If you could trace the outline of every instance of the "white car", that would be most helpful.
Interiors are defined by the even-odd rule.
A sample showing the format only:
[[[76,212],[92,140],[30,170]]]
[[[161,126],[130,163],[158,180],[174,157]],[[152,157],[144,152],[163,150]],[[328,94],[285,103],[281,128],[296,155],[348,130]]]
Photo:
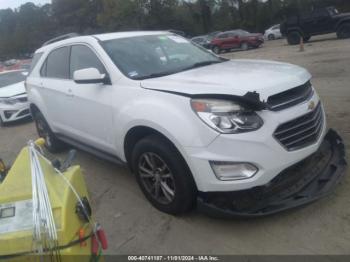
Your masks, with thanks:
[[[14,71],[9,71],[0,73],[0,125],[11,122],[30,117],[30,112],[29,105],[25,88],[24,83],[27,73],[26,71],[18,70]]]
[[[265,39],[269,40],[273,40],[282,38],[282,34],[280,30],[280,25],[278,24],[279,25],[275,25],[266,30],[264,35]]]
[[[330,192],[342,177],[346,166],[342,141],[335,131],[327,131],[325,115],[321,101],[310,81],[311,75],[304,69],[294,65],[270,61],[248,60],[230,60],[219,57],[179,36],[168,32],[123,32],[88,36],[56,38],[35,52],[31,73],[26,83],[32,113],[36,122],[38,134],[46,139],[46,147],[53,152],[64,149],[67,143],[107,159],[128,164],[147,199],[159,210],[173,214],[182,214],[195,206],[212,214],[254,216],[266,215],[314,201]]]

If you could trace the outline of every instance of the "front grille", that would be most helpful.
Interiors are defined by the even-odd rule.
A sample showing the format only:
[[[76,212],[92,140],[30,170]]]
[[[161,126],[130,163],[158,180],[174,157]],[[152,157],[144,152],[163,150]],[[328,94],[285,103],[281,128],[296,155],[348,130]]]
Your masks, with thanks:
[[[269,97],[267,101],[270,110],[277,111],[279,111],[293,106],[301,103],[307,100],[313,95],[313,91],[312,86],[310,81],[309,81],[303,85],[300,86],[286,91]]]
[[[279,126],[275,132],[274,137],[289,151],[293,151],[310,145],[316,143],[321,134],[324,123],[324,119],[322,107],[321,103],[319,103],[315,110],[309,113]]]

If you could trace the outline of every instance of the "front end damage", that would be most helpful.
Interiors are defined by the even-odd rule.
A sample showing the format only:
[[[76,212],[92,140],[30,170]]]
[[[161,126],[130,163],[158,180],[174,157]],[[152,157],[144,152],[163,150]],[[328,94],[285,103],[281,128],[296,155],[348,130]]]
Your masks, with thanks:
[[[330,130],[326,136],[318,151],[312,155],[295,165],[290,167],[282,172],[266,185],[247,190],[232,192],[200,192],[197,205],[199,210],[211,216],[226,218],[231,217],[256,217],[269,215],[308,204],[328,195],[332,192],[344,176],[347,165],[345,158],[345,148],[341,137],[334,130]]]

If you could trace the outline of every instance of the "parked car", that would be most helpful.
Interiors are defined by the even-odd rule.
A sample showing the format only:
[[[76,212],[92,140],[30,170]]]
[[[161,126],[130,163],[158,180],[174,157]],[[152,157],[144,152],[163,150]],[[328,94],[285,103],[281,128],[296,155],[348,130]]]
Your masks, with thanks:
[[[192,38],[191,41],[196,44],[201,46],[207,49],[211,49],[211,40],[207,37],[209,36],[199,36]]]
[[[243,30],[237,30],[229,31],[218,34],[211,42],[213,53],[219,54],[222,51],[226,51],[238,48],[240,48],[243,50],[247,50],[250,48],[258,48],[264,43],[264,39],[262,34],[253,34]]]
[[[5,72],[0,73],[0,125],[10,122],[19,120],[25,118],[30,117],[29,105],[25,88],[24,83],[25,77],[26,79],[27,72],[22,70],[15,71],[11,71]]]
[[[276,25],[275,25],[266,30],[264,35],[265,39],[269,40],[273,40],[282,38],[282,34],[280,30],[280,24]]]
[[[332,7],[323,8],[315,9],[313,12],[295,15],[288,18],[281,26],[281,31],[283,35],[287,36],[287,40],[290,45],[295,45],[300,43],[301,37],[305,42],[309,41],[312,36],[331,33],[336,31],[337,37],[341,39],[350,38],[350,13],[346,13],[340,14],[336,8]]]
[[[26,81],[31,110],[35,120],[39,136],[45,138],[47,148],[52,152],[57,152],[65,148],[67,143],[109,160],[127,164],[135,175],[138,183],[146,198],[159,210],[172,214],[182,214],[195,206],[204,211],[220,215],[262,216],[274,213],[311,202],[331,192],[342,178],[346,167],[344,144],[335,131],[327,131],[326,118],[322,103],[311,82],[311,76],[307,70],[294,65],[271,61],[251,60],[230,60],[222,58],[193,44],[189,40],[168,32],[125,32],[77,37],[51,42],[37,50],[33,59],[32,71]]]

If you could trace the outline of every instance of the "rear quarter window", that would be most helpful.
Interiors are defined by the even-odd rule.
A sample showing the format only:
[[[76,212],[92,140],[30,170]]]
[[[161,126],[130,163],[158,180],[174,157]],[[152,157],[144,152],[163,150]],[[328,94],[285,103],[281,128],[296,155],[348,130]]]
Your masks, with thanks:
[[[49,54],[43,68],[45,67],[46,71],[46,77],[53,78],[66,79],[70,79],[69,68],[70,47],[63,47],[54,50]]]
[[[43,54],[42,52],[40,53],[38,53],[34,54],[34,56],[31,62],[29,70],[29,74],[31,73],[39,61]]]

